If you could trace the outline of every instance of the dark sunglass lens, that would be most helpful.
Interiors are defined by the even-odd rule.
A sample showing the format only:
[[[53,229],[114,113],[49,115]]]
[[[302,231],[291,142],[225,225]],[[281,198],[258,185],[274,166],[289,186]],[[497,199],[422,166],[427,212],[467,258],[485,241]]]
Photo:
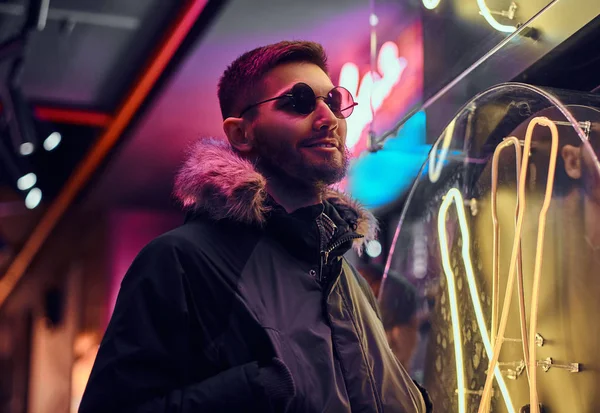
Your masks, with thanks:
[[[315,102],[316,98],[314,92],[311,87],[306,84],[302,83],[298,83],[292,88],[291,92],[292,98],[294,102],[294,107],[297,112],[304,115],[309,114],[315,109]]]
[[[330,91],[327,98],[327,102],[332,111],[339,119],[346,118],[352,114],[355,103],[353,98],[350,92],[346,89],[340,86],[338,86]]]
[[[334,114],[335,114],[339,113],[342,107],[342,104],[343,98],[339,88],[333,88],[329,93],[327,99],[327,103],[330,108]]]

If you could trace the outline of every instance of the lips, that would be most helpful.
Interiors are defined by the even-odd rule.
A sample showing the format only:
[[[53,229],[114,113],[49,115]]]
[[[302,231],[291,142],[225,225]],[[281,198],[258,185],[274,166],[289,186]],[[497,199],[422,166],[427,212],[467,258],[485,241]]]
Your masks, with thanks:
[[[302,147],[313,148],[313,147],[339,149],[339,143],[336,139],[330,138],[317,138],[315,139],[310,139],[306,141],[301,144]]]

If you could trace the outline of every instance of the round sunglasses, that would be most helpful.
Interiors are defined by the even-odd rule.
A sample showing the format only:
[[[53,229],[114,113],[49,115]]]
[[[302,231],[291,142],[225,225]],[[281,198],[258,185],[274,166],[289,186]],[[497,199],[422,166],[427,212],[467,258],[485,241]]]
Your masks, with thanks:
[[[337,118],[342,119],[349,117],[352,113],[354,108],[358,103],[354,101],[352,95],[348,90],[341,86],[334,87],[328,92],[326,96],[316,96],[312,88],[308,85],[304,83],[297,83],[291,88],[289,92],[282,95],[261,101],[248,106],[240,113],[239,117],[242,117],[249,110],[261,104],[276,100],[285,99],[289,99],[293,110],[297,113],[303,115],[307,115],[313,112],[316,107],[317,99],[322,99]]]

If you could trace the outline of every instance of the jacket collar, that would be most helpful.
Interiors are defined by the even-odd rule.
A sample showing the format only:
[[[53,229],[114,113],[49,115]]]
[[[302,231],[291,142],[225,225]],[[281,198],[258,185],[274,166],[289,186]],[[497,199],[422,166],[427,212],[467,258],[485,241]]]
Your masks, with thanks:
[[[203,138],[193,144],[183,165],[177,174],[174,187],[174,196],[182,205],[184,209],[193,213],[201,213],[214,220],[230,219],[241,223],[264,226],[272,213],[279,215],[282,211],[274,211],[277,207],[269,196],[266,190],[267,180],[250,161],[243,159],[233,152],[227,141],[213,138]],[[369,211],[346,195],[334,189],[327,189],[323,195],[325,209],[329,209],[329,214],[334,214],[346,223],[350,229],[363,237],[352,244],[354,248],[360,255],[366,242],[375,239],[378,228],[377,221]],[[314,213],[310,206],[306,211],[297,211],[290,215],[301,215],[305,213]]]

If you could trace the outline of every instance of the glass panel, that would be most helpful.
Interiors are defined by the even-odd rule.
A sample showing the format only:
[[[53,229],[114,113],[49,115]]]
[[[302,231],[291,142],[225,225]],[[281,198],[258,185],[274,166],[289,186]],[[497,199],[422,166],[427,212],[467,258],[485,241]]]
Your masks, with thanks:
[[[515,30],[517,26],[524,24],[549,4],[552,0],[529,0],[525,1],[497,0],[421,0],[423,7],[422,13],[424,53],[424,100],[428,99],[491,50]],[[519,43],[520,39],[515,39],[515,43]],[[495,76],[492,72],[488,76]]]
[[[419,348],[410,367],[413,375],[422,380],[430,392],[437,410],[445,412],[476,412],[482,401],[486,380],[491,383],[491,405],[494,412],[517,412],[535,396],[550,411],[600,412],[600,354],[597,350],[600,336],[592,327],[600,310],[600,284],[596,279],[600,273],[600,106],[599,96],[556,90],[545,90],[527,85],[503,84],[484,92],[463,108],[436,142],[411,191],[394,238],[380,297],[383,314],[394,309],[386,289],[392,278],[405,278],[417,288],[422,304]],[[497,354],[498,366],[488,380],[488,362]],[[535,369],[526,369],[526,360],[532,365]]]

